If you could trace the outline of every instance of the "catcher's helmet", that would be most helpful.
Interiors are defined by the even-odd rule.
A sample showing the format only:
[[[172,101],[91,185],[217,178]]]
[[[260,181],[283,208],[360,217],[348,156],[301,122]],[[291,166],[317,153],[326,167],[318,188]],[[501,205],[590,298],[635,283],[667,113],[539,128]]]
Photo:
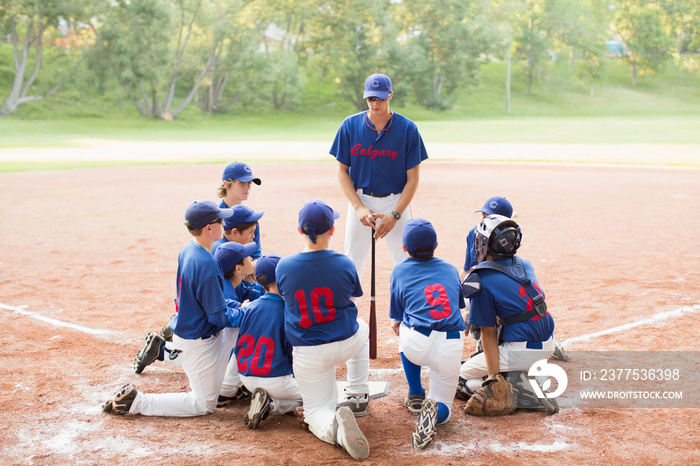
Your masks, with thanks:
[[[516,222],[502,215],[490,215],[482,220],[476,229],[475,236],[474,245],[478,263],[482,262],[488,254],[495,260],[513,256],[520,246],[522,238],[522,233],[520,228]]]

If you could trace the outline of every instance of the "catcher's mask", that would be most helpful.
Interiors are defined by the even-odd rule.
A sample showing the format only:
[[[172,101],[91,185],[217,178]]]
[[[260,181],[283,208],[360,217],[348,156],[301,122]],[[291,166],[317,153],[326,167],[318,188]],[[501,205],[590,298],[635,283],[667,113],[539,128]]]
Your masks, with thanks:
[[[522,233],[520,228],[516,222],[504,216],[498,215],[490,215],[482,220],[475,232],[475,237],[474,246],[476,254],[477,263],[483,262],[488,254],[495,260],[511,257],[515,254],[521,243],[522,237]]]

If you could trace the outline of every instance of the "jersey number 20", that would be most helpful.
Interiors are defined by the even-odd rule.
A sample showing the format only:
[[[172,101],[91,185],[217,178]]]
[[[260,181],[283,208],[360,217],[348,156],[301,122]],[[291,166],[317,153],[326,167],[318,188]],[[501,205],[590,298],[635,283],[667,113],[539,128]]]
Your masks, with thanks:
[[[275,343],[273,339],[262,335],[256,342],[253,336],[249,334],[244,334],[239,337],[238,345],[240,346],[238,353],[238,368],[239,372],[247,372],[250,361],[250,372],[257,376],[264,376],[270,373],[275,347]],[[264,359],[261,366],[261,356],[264,350]],[[249,361],[245,359],[252,355],[254,357]]]
[[[321,324],[331,322],[335,319],[336,314],[336,310],[333,305],[333,293],[331,289],[327,288],[314,288],[310,294],[310,299],[311,309],[313,310],[314,320],[317,324]],[[310,315],[308,303],[304,290],[300,288],[294,295],[298,302],[301,316],[299,324],[301,328],[310,328],[313,324]],[[324,315],[321,308],[320,303],[321,298],[324,298],[326,308],[328,313]]]
[[[451,314],[451,309],[448,296],[446,290],[442,284],[434,284],[426,287],[424,292],[427,302],[430,306],[435,306],[435,308],[430,309],[429,313],[432,318],[439,320],[449,317]],[[438,311],[439,306],[443,310]]]

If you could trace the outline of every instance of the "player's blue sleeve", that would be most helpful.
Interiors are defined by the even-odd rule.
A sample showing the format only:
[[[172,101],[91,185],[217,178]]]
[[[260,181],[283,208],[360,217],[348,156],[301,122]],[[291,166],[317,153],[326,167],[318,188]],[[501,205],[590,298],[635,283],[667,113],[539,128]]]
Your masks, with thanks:
[[[254,235],[254,240],[257,245],[257,249],[256,250],[251,256],[252,259],[255,260],[259,259],[262,255],[262,249],[260,235],[260,231],[259,224],[255,226]]]
[[[389,315],[393,320],[398,321],[403,321],[404,313],[404,308],[401,300],[399,287],[397,285],[397,280],[395,276],[393,270],[390,279],[390,308]]]
[[[482,287],[481,291],[472,297],[470,299],[470,307],[468,319],[468,324],[489,327],[495,327],[496,323],[496,309],[494,295],[487,289]]]
[[[197,299],[206,313],[207,319],[211,324],[220,327],[226,327],[230,326],[226,316],[227,304],[223,296],[223,277],[214,276],[202,282],[197,289],[196,293]]]
[[[414,124],[412,132],[408,139],[406,149],[406,170],[409,170],[420,164],[422,161],[427,159],[428,155],[421,136]]]
[[[476,264],[476,256],[474,248],[475,228],[477,227],[473,227],[469,232],[466,238],[466,243],[467,243],[465,255],[465,262],[463,270],[468,271]]]
[[[241,322],[246,313],[247,308],[239,305],[238,307],[227,307],[225,314],[228,323],[229,324],[225,326],[234,327],[240,327]]]
[[[236,296],[240,302],[249,301],[253,301],[257,299],[261,296],[265,294],[264,288],[260,285],[256,283],[250,283],[243,280],[236,288]]]

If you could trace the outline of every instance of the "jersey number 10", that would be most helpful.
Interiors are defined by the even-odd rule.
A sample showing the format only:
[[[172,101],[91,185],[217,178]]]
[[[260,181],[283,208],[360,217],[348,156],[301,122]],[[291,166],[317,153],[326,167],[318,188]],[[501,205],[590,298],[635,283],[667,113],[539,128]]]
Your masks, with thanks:
[[[335,319],[336,314],[336,310],[333,305],[333,293],[331,289],[327,288],[314,288],[310,294],[310,301],[315,323],[320,324],[331,322]],[[310,315],[307,298],[303,289],[298,289],[294,295],[298,302],[301,316],[299,324],[301,328],[310,328],[313,324]],[[325,304],[328,314],[324,315],[320,305],[321,298],[324,298]]]

